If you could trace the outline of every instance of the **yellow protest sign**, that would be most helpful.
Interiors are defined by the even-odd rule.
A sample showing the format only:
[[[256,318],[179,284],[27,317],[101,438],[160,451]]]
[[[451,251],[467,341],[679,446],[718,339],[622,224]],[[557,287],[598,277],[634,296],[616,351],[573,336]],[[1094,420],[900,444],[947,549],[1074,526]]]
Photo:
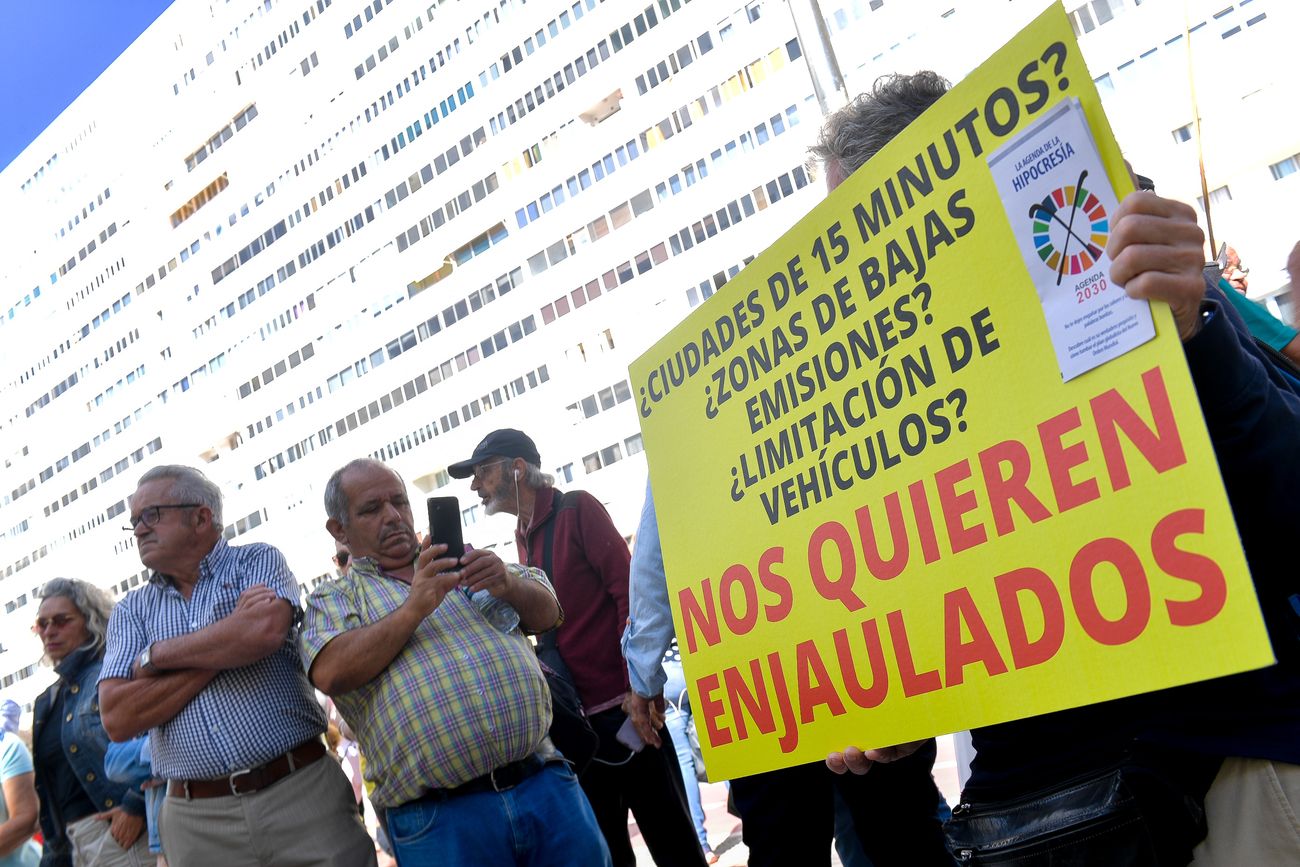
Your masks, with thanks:
[[[848,744],[877,747],[1261,667],[1273,659],[1232,517],[1169,310],[1132,302],[1106,281],[1105,242],[1118,194],[1131,191],[1117,145],[1061,7],[1041,15],[633,365],[676,626],[709,775],[716,780],[816,760]]]

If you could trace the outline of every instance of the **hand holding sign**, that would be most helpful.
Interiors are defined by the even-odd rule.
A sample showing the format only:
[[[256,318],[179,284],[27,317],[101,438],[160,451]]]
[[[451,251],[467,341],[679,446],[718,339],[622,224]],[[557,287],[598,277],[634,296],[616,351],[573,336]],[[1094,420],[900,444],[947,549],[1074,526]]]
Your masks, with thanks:
[[[1200,322],[1200,306],[1205,290],[1202,272],[1204,261],[1204,234],[1197,224],[1195,211],[1188,205],[1160,197],[1152,193],[1138,192],[1126,197],[1116,213],[1107,251],[1112,263],[1112,281],[1123,288],[1131,298],[1162,301],[1170,306],[1180,338],[1185,341],[1195,334]]]
[[[841,752],[834,752],[828,755],[826,762],[827,767],[836,774],[852,773],[856,775],[865,775],[875,762],[889,763],[905,758],[913,754],[928,742],[928,738],[894,746],[864,751],[856,747],[847,747]]]

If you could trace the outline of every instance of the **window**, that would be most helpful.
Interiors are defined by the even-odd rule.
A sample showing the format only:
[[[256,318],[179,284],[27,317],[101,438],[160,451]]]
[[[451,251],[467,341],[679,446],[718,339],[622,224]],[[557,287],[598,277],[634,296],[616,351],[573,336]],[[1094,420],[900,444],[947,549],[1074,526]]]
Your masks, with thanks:
[[[1232,196],[1229,187],[1225,185],[1210,191],[1209,200],[1211,205],[1219,205],[1232,200]],[[1197,197],[1197,202],[1203,212],[1206,206],[1204,197]]]
[[[634,216],[639,216],[654,207],[654,203],[649,190],[645,190],[630,199],[632,210]]]
[[[1193,133],[1193,124],[1189,123],[1172,131],[1172,136],[1176,143],[1183,143],[1191,140]]]
[[[1300,170],[1300,154],[1295,154],[1281,161],[1270,165],[1270,171],[1274,180],[1279,180]]]
[[[1069,14],[1069,19],[1076,36],[1091,32],[1097,26],[1086,5],[1080,7]]]

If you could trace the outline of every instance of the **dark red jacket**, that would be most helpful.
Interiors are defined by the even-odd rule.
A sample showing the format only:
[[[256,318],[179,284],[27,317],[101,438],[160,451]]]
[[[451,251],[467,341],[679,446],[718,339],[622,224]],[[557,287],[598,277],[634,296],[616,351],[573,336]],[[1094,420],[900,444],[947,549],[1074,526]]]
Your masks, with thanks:
[[[524,533],[515,532],[520,562],[542,568],[545,524],[554,519],[551,580],[566,618],[558,633],[558,649],[570,671],[583,705],[590,712],[621,698],[630,687],[619,640],[629,614],[629,548],[600,501],[585,491],[566,492],[564,507],[553,514],[555,488],[545,488],[537,491],[531,523]]]

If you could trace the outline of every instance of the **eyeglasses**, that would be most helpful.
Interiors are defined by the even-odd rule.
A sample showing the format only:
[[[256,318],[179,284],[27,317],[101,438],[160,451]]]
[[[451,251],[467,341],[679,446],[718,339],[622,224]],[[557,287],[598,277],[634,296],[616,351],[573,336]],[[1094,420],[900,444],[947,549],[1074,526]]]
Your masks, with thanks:
[[[45,632],[51,625],[61,629],[71,623],[79,619],[78,615],[59,614],[49,618],[39,617],[34,623],[32,627],[32,631],[39,634]]]
[[[473,469],[472,474],[474,479],[479,482],[483,482],[484,472],[487,468],[505,463],[509,463],[511,459],[501,459],[476,465]]]
[[[161,511],[167,509],[185,509],[202,507],[203,504],[176,504],[172,505],[154,505],[146,507],[137,515],[129,519],[130,526],[122,529],[132,533],[142,522],[148,529],[157,525],[161,519]]]

